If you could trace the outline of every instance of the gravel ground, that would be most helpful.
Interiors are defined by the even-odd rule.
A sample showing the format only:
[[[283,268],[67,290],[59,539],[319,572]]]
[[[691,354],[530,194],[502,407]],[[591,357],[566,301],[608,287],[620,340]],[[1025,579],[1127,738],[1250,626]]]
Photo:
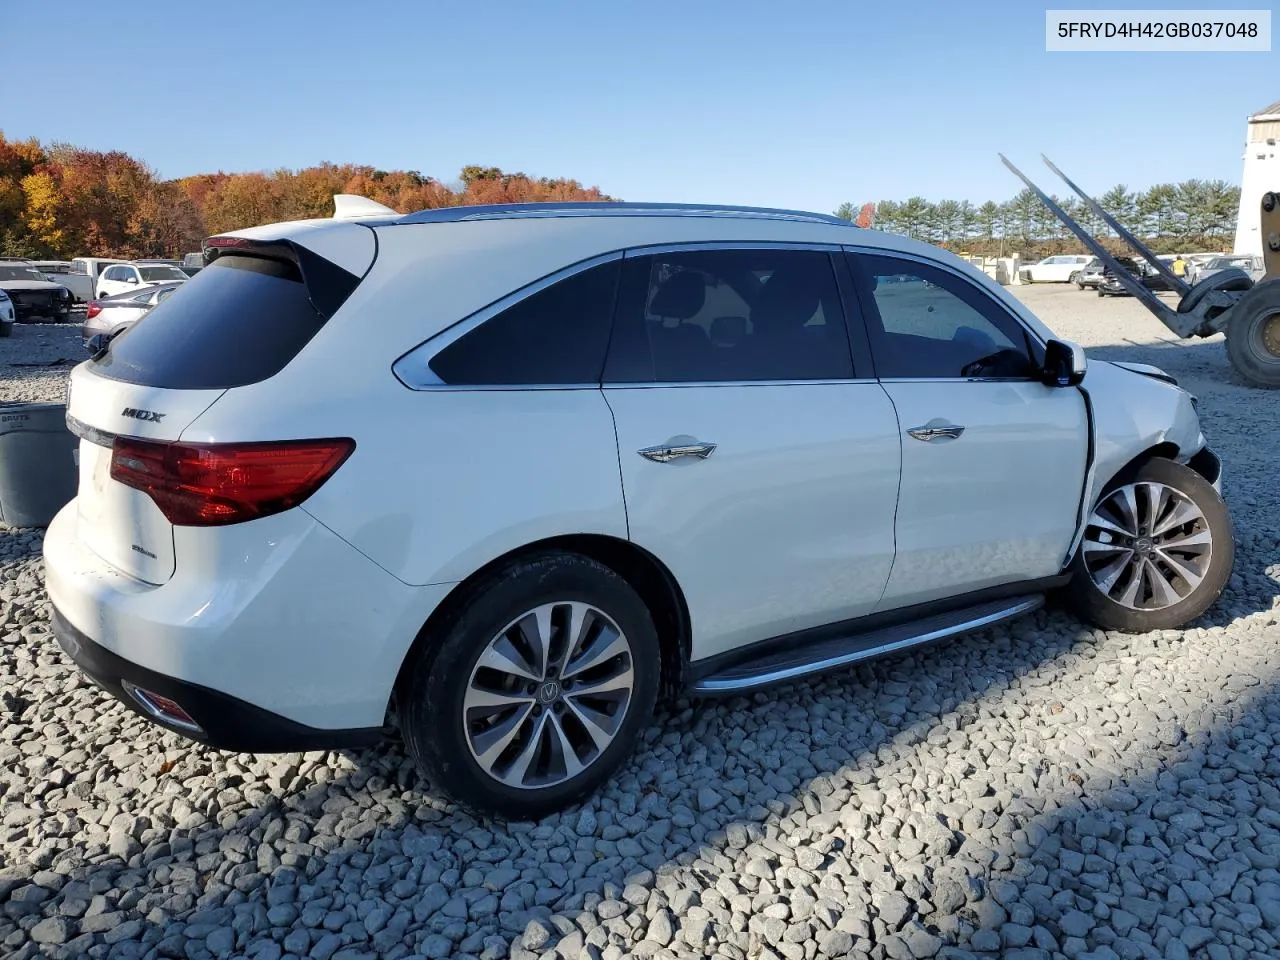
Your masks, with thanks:
[[[0,338],[0,402],[49,400],[63,402],[67,375],[71,367],[87,356],[81,337],[82,321],[71,324],[14,324],[10,338]]]
[[[1280,394],[1246,389],[1232,375],[1220,340],[1179,346],[1137,304],[1059,287],[1015,288],[1060,334],[1090,345],[1092,355],[1158,363],[1197,393],[1208,436],[1226,462],[1225,491],[1238,527],[1237,569],[1220,603],[1193,628],[1133,637],[1096,630],[1052,609],[992,630],[752,698],[675,704],[656,721],[638,755],[597,799],[539,823],[482,823],[440,801],[417,779],[398,745],[358,754],[238,756],[197,748],[138,719],[76,675],[49,635],[37,532],[0,532],[0,955],[14,957],[486,958],[726,957],[806,960],[822,957],[1188,958],[1275,957],[1280,951],[1280,706],[1276,693],[1280,536],[1273,482],[1280,469]],[[37,393],[60,399],[60,374],[2,370],[5,398]],[[0,342],[0,363],[21,343],[48,360],[77,355],[52,330],[20,331],[11,345]]]

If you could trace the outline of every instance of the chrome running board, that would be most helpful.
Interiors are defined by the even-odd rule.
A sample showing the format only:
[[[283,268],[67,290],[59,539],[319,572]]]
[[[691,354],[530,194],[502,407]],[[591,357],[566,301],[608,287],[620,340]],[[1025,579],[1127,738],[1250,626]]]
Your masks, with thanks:
[[[1044,594],[1034,594],[986,602],[896,625],[886,626],[765,653],[695,681],[689,687],[689,693],[706,696],[740,694],[776,684],[828,672],[909,648],[981,629],[1031,612],[1044,605]]]

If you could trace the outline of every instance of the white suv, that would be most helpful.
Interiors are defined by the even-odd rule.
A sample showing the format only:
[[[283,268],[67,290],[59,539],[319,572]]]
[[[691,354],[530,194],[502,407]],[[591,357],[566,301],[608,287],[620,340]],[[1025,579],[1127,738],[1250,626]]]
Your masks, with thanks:
[[[1023,283],[1052,282],[1066,283],[1074,281],[1075,275],[1083,271],[1093,258],[1090,254],[1082,255],[1060,255],[1050,256],[1035,264],[1021,268],[1020,277]]]
[[[138,290],[146,286],[164,283],[183,282],[188,279],[187,275],[177,267],[170,264],[140,261],[133,263],[122,263],[109,266],[102,272],[97,285],[96,298],[101,299],[116,294]]]
[[[165,727],[218,747],[247,751],[307,750],[365,743],[398,730],[429,777],[451,796],[481,810],[528,818],[558,808],[593,790],[632,751],[661,690],[711,695],[747,692],[1024,614],[1059,589],[1082,615],[1109,629],[1173,628],[1198,616],[1218,597],[1233,567],[1233,532],[1191,397],[1155,368],[1094,361],[1060,341],[1000,286],[944,250],[815,214],[737,208],[591,204],[481,207],[277,224],[210,239],[211,264],[72,375],[68,422],[81,438],[79,496],[54,519],[43,544],[56,634],[68,654],[109,691]]]

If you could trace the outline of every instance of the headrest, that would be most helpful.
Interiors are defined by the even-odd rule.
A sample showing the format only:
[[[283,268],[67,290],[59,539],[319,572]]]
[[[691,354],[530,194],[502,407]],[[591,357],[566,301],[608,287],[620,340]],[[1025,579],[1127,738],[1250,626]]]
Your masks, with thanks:
[[[800,328],[815,315],[820,304],[822,286],[820,277],[814,269],[798,268],[775,270],[766,283],[751,313],[752,324],[757,333],[771,334]]]
[[[686,320],[696,316],[704,307],[706,295],[706,285],[702,274],[692,271],[682,271],[675,274],[659,287],[651,301],[648,313],[657,317]]]

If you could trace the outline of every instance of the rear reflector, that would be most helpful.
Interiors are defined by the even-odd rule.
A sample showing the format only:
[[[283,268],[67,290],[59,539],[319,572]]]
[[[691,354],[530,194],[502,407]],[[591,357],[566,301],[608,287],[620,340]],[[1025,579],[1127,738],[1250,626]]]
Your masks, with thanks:
[[[114,440],[110,474],[114,480],[146,493],[174,526],[212,526],[238,523],[285,511],[302,503],[320,487],[354,451],[355,441],[348,438],[229,444],[187,444],[118,437]]]
[[[158,720],[183,729],[195,732],[202,732],[200,727],[188,713],[175,701],[125,681],[122,685],[126,691],[145,711]]]

